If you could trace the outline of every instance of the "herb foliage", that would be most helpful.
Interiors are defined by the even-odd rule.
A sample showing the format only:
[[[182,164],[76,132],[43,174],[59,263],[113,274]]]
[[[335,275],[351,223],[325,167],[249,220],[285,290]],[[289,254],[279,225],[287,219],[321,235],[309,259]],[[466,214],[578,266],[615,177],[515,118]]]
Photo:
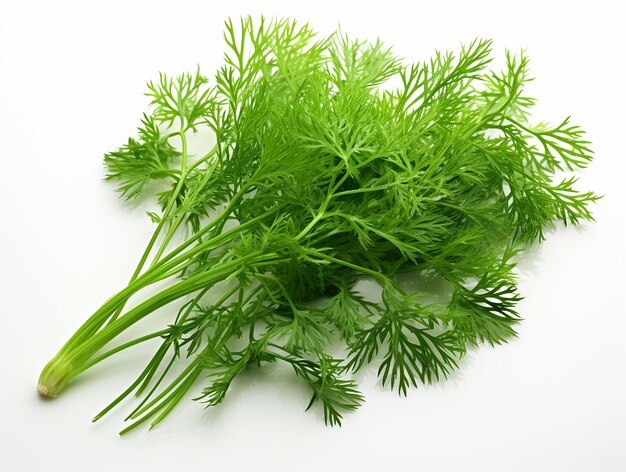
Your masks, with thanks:
[[[125,432],[150,419],[153,426],[163,420],[198,381],[206,386],[196,399],[211,407],[220,404],[248,366],[284,362],[312,390],[311,405],[320,403],[327,424],[340,424],[343,413],[356,409],[364,399],[349,374],[373,362],[383,383],[405,395],[409,387],[440,380],[456,369],[468,346],[484,343],[497,345],[516,335],[518,293],[514,268],[518,252],[545,238],[546,228],[557,220],[569,225],[592,219],[588,206],[598,198],[593,193],[574,190],[575,177],[556,178],[587,165],[593,156],[582,130],[567,119],[555,126],[531,124],[530,111],[535,101],[524,93],[529,80],[527,56],[507,53],[504,71],[490,71],[492,41],[478,39],[462,47],[458,54],[438,52],[426,63],[406,64],[380,42],[353,41],[340,32],[324,39],[295,21],[242,18],[240,22],[226,21],[224,64],[210,81],[197,71],[172,78],[164,74],[147,86],[152,110],[142,118],[137,137],[105,156],[108,179],[116,183],[121,196],[130,200],[151,191],[150,181],[162,181],[167,189],[155,195],[161,211],[148,214],[157,227],[128,285],[104,303],[67,342],[41,374],[39,392],[54,397],[76,375],[122,350],[155,338],[162,342],[134,383],[95,418],[99,418],[133,393],[144,396],[127,419],[133,420]],[[125,330],[158,309],[182,298],[187,300],[168,326],[116,347],[109,346]],[[453,288],[448,301],[428,302],[427,292],[408,293],[396,277],[405,272],[437,274]],[[202,126],[213,130],[215,144],[201,156],[189,155],[187,141]],[[354,287],[364,276],[375,280],[383,290],[380,303],[363,298]],[[128,308],[127,300],[150,285],[168,280],[163,290]],[[340,359],[329,355],[339,343],[346,348]],[[177,362],[185,365],[179,376],[168,375]]]

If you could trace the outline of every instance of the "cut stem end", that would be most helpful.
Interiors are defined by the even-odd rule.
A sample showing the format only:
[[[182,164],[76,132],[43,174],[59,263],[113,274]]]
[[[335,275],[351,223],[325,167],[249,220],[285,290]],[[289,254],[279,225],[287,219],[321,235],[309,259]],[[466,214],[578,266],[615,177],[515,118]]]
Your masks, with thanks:
[[[37,387],[37,391],[40,396],[47,398],[55,398],[57,395],[57,393],[47,385],[40,382]]]
[[[40,396],[47,398],[55,398],[65,387],[72,377],[71,373],[72,371],[70,364],[61,355],[57,354],[43,369],[40,376],[37,387],[37,391]]]

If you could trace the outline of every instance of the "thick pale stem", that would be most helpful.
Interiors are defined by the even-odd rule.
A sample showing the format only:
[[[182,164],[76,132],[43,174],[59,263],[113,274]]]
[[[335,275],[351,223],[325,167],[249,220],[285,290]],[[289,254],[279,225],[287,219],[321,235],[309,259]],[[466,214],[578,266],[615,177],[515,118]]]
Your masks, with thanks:
[[[55,397],[63,390],[72,378],[85,370],[85,366],[96,353],[128,328],[161,307],[196,291],[210,287],[234,274],[246,265],[261,265],[270,263],[278,257],[274,254],[266,254],[254,253],[242,258],[236,259],[195,275],[176,284],[149,298],[130,310],[125,314],[80,344],[67,349],[62,349],[44,368],[39,379],[38,390],[40,394],[49,397]]]
[[[168,258],[155,266],[132,282],[102,305],[74,334],[65,344],[58,353],[46,366],[40,377],[40,385],[37,390],[44,396],[55,396],[64,387],[65,383],[49,378],[51,369],[60,380],[59,370],[72,370],[72,366],[61,360],[66,353],[75,351],[119,320],[112,321],[103,330],[99,331],[102,326],[119,305],[126,302],[129,298],[144,288],[154,283],[169,277],[172,273],[185,267],[197,255],[205,251],[209,251],[226,243],[249,225],[256,221],[252,221],[246,224],[241,225],[204,242],[192,249],[174,258]],[[54,395],[46,391],[47,387]],[[57,384],[62,387],[52,387]]]
[[[44,368],[40,376],[37,388],[39,394],[44,397],[55,398],[65,387],[70,379],[65,373],[72,371],[72,366],[62,357],[55,356]]]

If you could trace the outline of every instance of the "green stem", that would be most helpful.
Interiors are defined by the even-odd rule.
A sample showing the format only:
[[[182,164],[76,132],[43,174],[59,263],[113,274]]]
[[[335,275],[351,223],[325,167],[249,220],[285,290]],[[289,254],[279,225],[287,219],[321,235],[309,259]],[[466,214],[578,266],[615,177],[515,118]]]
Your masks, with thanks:
[[[180,173],[180,177],[160,220],[137,266],[130,279],[129,283],[132,283],[140,274],[160,234],[165,222],[167,221],[179,195],[182,190],[184,183],[189,171],[187,169],[187,144],[186,135],[183,129],[183,125],[181,121],[181,130],[178,134],[181,139],[182,153],[182,160]],[[109,320],[109,323],[115,320],[121,314],[126,302],[122,302],[117,308]],[[216,150],[215,146],[204,158],[210,157]],[[162,244],[158,254],[162,254]],[[157,254],[155,260],[159,259]],[[95,329],[98,329],[102,326],[99,326]],[[103,324],[107,321],[103,320]]]
[[[312,254],[320,258],[355,270],[367,275],[369,275],[375,279],[380,282],[384,282],[386,277],[379,272],[370,269],[344,260],[339,259],[316,250],[310,249],[306,249],[305,252],[309,254]]]
[[[85,364],[79,369],[76,371],[75,375],[77,375],[106,359],[117,353],[141,343],[164,335],[168,333],[170,329],[164,329],[135,339],[111,349],[110,350],[91,360]]]
[[[135,422],[120,432],[120,435],[124,435],[150,418],[157,412],[162,409],[167,405],[171,403],[172,399],[177,398],[176,404],[188,390],[195,381],[200,373],[202,369],[198,367],[200,359],[200,357],[196,357],[178,377],[152,401],[136,414],[138,415],[152,407],[160,400],[165,397],[170,391],[174,390],[164,401],[157,405],[154,409],[135,421]]]
[[[77,347],[98,332],[114,310],[143,288],[172,276],[184,268],[192,264],[194,257],[206,251],[210,251],[226,244],[233,239],[240,233],[275,211],[272,210],[245,223],[220,234],[199,244],[192,249],[182,254],[182,248],[189,247],[188,241],[172,252],[156,265],[137,278],[126,287],[106,301],[73,335],[60,350],[56,357]],[[50,396],[42,390],[41,395]],[[180,254],[176,257],[171,257],[176,254]]]
[[[178,217],[173,221],[170,225],[163,241],[154,257],[152,262],[151,267],[158,263],[163,254],[163,253],[169,244],[171,239],[182,222],[182,218]]]
[[[257,252],[240,258],[232,260],[190,277],[160,292],[134,307],[125,314],[96,333],[79,345],[66,349],[62,349],[46,366],[41,373],[38,389],[41,394],[47,396],[56,396],[67,384],[71,379],[84,370],[84,366],[95,353],[131,326],[159,308],[196,291],[214,285],[218,282],[224,280],[247,265],[259,266],[277,261],[279,257],[275,254],[264,254]]]

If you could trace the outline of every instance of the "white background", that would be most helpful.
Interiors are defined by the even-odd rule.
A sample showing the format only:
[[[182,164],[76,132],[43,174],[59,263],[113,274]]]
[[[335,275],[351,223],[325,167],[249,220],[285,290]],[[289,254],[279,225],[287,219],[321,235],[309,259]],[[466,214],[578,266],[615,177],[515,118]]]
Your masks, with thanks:
[[[626,471],[626,416],[625,189],[624,63],[625,27],[616,2],[483,2],[311,1],[307,2],[175,1],[38,2],[0,1],[0,469],[7,471],[141,470],[408,471]],[[222,20],[245,13],[290,16],[307,21],[324,34],[339,25],[352,36],[383,39],[409,60],[425,59],[436,49],[450,49],[477,36],[495,38],[495,52],[525,48],[532,59],[531,94],[539,99],[536,120],[557,120],[569,114],[588,131],[598,157],[582,175],[581,185],[606,196],[593,208],[597,221],[578,229],[559,228],[522,264],[520,287],[526,299],[518,306],[524,317],[517,340],[498,348],[472,351],[462,363],[462,371],[444,383],[411,391],[407,399],[379,387],[373,370],[360,378],[367,402],[358,412],[347,416],[343,428],[325,428],[319,413],[303,412],[309,396],[297,381],[277,370],[252,372],[236,384],[222,407],[208,411],[187,400],[158,429],[117,437],[126,407],[93,426],[88,419],[125,387],[142,366],[141,349],[81,377],[56,401],[41,401],[34,389],[40,369],[84,318],[128,278],[152,228],[143,210],[118,201],[111,185],[103,182],[102,155],[132,136],[145,105],[144,83],[161,71],[176,73],[200,66],[207,75],[220,63]]]

